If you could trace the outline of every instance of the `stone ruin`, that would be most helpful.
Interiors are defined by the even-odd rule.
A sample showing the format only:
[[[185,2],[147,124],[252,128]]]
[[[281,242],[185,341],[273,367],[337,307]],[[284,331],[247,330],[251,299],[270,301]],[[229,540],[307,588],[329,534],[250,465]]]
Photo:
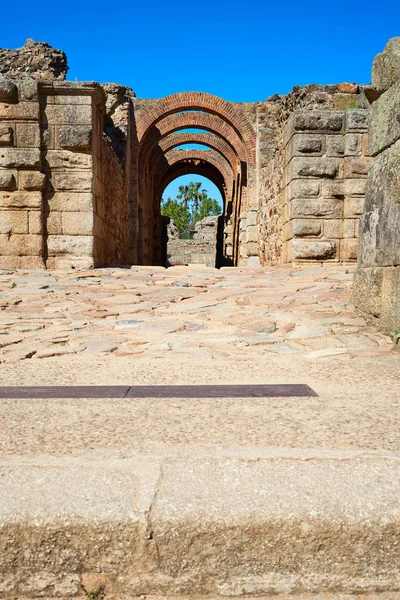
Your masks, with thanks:
[[[182,93],[159,99],[138,99],[131,89],[120,85],[65,81],[67,66],[65,54],[30,39],[20,50],[0,50],[0,268],[84,269],[112,265],[167,265],[167,220],[159,213],[162,191],[175,178],[188,173],[206,176],[220,189],[225,205],[214,247],[215,264],[252,267],[283,264],[352,264],[359,260],[355,283],[355,298],[359,308],[379,318],[385,327],[400,327],[399,163],[400,123],[400,38],[394,38],[374,61],[372,85],[350,83],[296,87],[286,96],[276,95],[257,103],[234,103],[200,92]],[[205,144],[210,150],[182,150],[189,144]]]

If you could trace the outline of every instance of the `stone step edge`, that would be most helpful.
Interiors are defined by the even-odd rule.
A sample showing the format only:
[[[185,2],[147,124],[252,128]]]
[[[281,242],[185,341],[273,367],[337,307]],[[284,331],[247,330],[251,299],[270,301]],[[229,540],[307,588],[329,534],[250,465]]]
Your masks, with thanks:
[[[140,459],[113,462],[90,461],[62,466],[52,466],[3,464],[0,469],[0,596],[5,598],[45,596],[73,597],[91,576],[102,577],[108,595],[213,595],[227,597],[257,595],[335,593],[339,595],[400,591],[400,462],[388,459],[314,460],[173,459],[160,461],[144,457]]]

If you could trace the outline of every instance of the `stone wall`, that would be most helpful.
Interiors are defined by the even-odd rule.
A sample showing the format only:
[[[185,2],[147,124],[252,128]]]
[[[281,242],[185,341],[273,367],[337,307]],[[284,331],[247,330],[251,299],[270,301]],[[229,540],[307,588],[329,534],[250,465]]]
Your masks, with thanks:
[[[383,55],[379,55],[374,63],[373,76],[377,84],[383,89],[397,79],[377,101],[372,104],[370,116],[370,151],[373,158],[367,181],[365,206],[360,225],[360,248],[354,286],[354,302],[358,308],[378,319],[381,325],[389,331],[400,330],[400,38],[396,38],[388,44]]]
[[[38,79],[57,80],[65,80],[68,69],[66,56],[64,52],[53,48],[47,44],[28,39],[22,48],[14,49],[0,49],[0,74],[10,79],[20,79],[28,76]]]
[[[358,236],[358,222],[363,209],[365,186],[369,163],[367,140],[367,109],[353,109],[345,111],[332,110],[312,111],[296,110],[289,119],[284,131],[283,222],[283,262],[324,261],[352,262],[357,260]]]
[[[211,267],[216,267],[218,222],[219,216],[207,217],[196,223],[196,227],[194,231],[193,239],[179,239],[175,237],[169,240],[167,245],[168,261],[169,265],[205,264]]]
[[[42,157],[40,149],[40,108],[37,85],[33,80],[16,83],[9,80],[0,80],[0,268],[44,268],[43,213],[43,189],[45,185],[45,175],[42,169]]]

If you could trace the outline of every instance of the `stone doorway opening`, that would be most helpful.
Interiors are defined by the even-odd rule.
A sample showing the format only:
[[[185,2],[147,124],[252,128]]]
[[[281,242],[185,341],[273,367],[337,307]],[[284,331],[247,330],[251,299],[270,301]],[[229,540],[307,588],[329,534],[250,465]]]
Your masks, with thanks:
[[[161,195],[161,217],[164,221],[166,232],[163,237],[165,241],[166,266],[201,264],[211,267],[227,266],[228,262],[224,256],[224,230],[226,222],[225,209],[226,203],[225,192],[222,186],[208,178],[196,173],[178,176],[168,184]],[[181,151],[190,150],[190,146],[182,146]],[[196,149],[203,149],[208,147],[203,146]]]

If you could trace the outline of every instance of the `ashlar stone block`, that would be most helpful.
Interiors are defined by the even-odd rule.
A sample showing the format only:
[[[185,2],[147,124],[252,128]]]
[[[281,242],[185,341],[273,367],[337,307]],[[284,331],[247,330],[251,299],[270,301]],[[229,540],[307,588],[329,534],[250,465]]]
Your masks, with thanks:
[[[296,111],[293,116],[294,129],[301,131],[313,130],[324,131],[341,131],[343,126],[343,113],[338,111],[332,111],[327,110],[323,111]]]
[[[340,241],[340,260],[352,262],[357,260],[358,248],[359,244],[357,239],[344,239]]]
[[[92,121],[92,111],[91,106],[87,105],[48,105],[45,110],[46,120],[48,125],[68,125],[72,126],[79,125],[91,125]]]
[[[291,242],[291,247],[293,260],[299,259],[318,260],[326,260],[335,258],[336,252],[336,246],[335,242],[329,241],[309,241],[293,239]]]
[[[93,181],[93,174],[89,171],[83,171],[81,172],[73,170],[69,170],[71,171],[60,172],[55,175],[55,189],[60,190],[90,191],[92,189]]]
[[[293,237],[298,237],[317,236],[321,234],[321,220],[299,219],[293,219],[291,222],[292,233]]]
[[[42,192],[21,192],[18,191],[14,192],[0,192],[0,208],[27,208],[40,209],[42,205]]]
[[[8,79],[0,79],[0,102],[13,101],[18,101],[18,88],[15,83]]]
[[[314,198],[319,196],[321,192],[321,185],[319,181],[303,180],[298,179],[292,181],[289,185],[287,189],[287,196],[288,200],[295,198]]]
[[[13,174],[14,173],[12,173],[8,171],[1,171],[0,169],[0,190],[14,190],[16,186],[15,178]]]
[[[46,180],[46,175],[38,171],[23,171],[19,173],[19,185],[21,189],[28,190],[43,190],[45,186]]]
[[[62,231],[64,235],[76,236],[87,235],[93,235],[94,221],[94,213],[71,212],[67,212],[62,214]]]
[[[0,234],[19,233],[28,233],[28,215],[27,211],[0,211]]]
[[[344,201],[344,217],[346,218],[357,217],[363,214],[364,202],[365,202],[364,198],[346,198]]]
[[[2,126],[0,126],[0,146],[13,146],[14,138],[14,132],[12,127]]]
[[[61,148],[72,150],[89,150],[91,146],[92,132],[91,127],[83,126],[72,126],[70,127],[60,127],[58,134],[58,143]]]
[[[78,257],[91,256],[93,255],[93,247],[94,239],[92,236],[74,235],[49,235],[48,240],[48,251],[50,255],[68,254],[69,255]]]
[[[343,202],[339,200],[328,199],[320,201],[315,201],[303,199],[294,199],[290,204],[290,214],[291,218],[319,217],[340,218],[342,217],[343,206]]]
[[[39,120],[39,103],[29,102],[20,102],[16,104],[11,104],[0,102],[0,120],[19,120],[23,121],[30,120]]]
[[[326,155],[329,157],[342,157],[345,152],[345,141],[344,136],[340,135],[331,136],[327,136],[326,149]]]
[[[40,129],[39,124],[31,123],[18,123],[16,126],[16,133],[17,147],[22,148],[36,148],[40,147],[41,143],[40,136]]]
[[[324,226],[323,230],[325,238],[332,239],[338,239],[343,237],[343,224],[342,219],[331,219],[324,221]]]
[[[40,151],[39,149],[27,149],[5,148],[0,148],[0,167],[7,168],[39,168],[41,160]]]
[[[345,178],[355,178],[359,179],[363,177],[367,178],[369,167],[370,159],[365,157],[346,157],[344,163],[345,161]]]
[[[19,234],[0,234],[0,255],[12,256],[42,255],[43,251],[43,239],[41,235]]]
[[[54,193],[46,194],[46,198],[48,202],[51,211],[74,212],[89,212],[93,211],[93,195],[89,192],[56,192]]]
[[[349,132],[364,132],[368,130],[368,110],[364,109],[351,109],[346,111],[346,130]]]
[[[92,155],[79,152],[74,152],[67,150],[48,150],[46,157],[47,163],[49,168],[78,169],[91,169],[93,165]]]
[[[321,157],[322,158],[310,157],[294,157],[289,166],[289,176],[292,178],[300,178],[304,177],[317,178],[335,178],[339,172],[339,163],[338,159]]]

